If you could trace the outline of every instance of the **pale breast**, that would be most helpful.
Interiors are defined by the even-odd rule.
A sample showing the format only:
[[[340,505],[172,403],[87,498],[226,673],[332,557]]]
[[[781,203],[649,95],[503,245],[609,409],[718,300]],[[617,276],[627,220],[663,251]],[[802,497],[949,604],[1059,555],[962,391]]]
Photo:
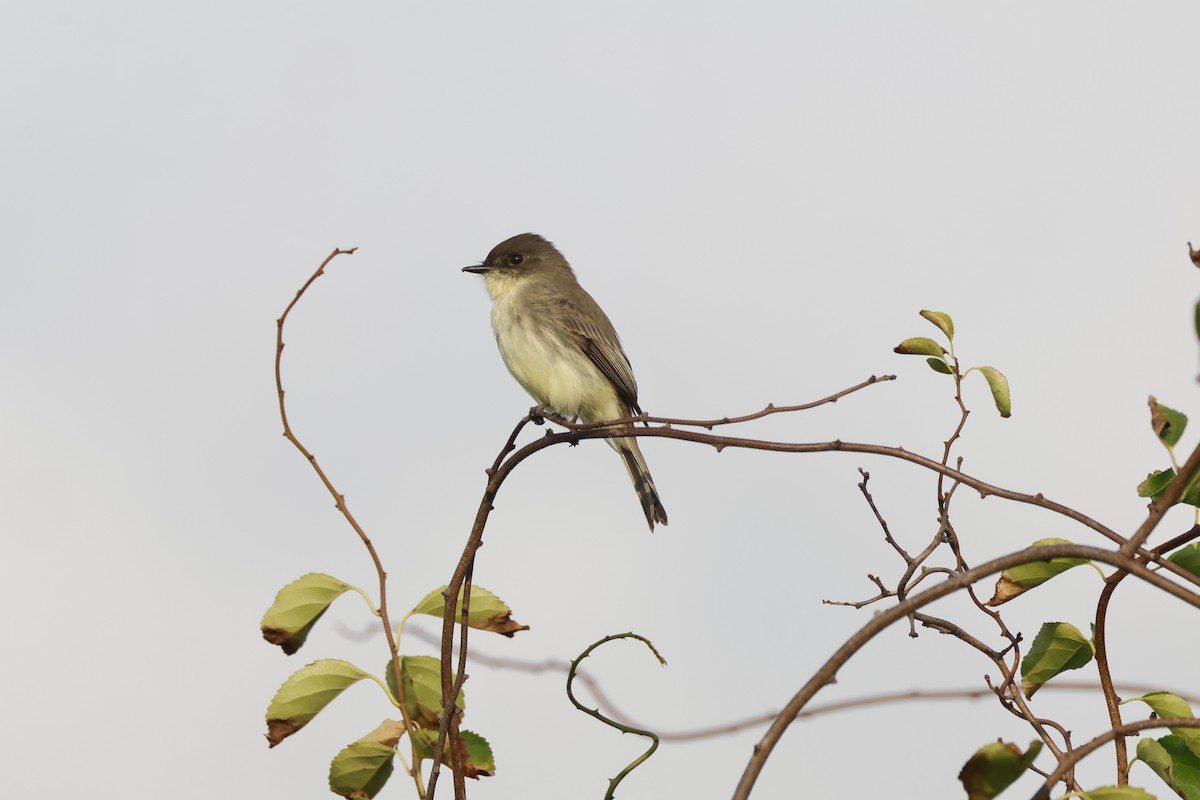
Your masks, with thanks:
[[[613,418],[624,415],[612,385],[588,358],[569,335],[559,334],[553,317],[521,302],[519,289],[495,297],[492,312],[493,328],[503,360],[514,377],[541,405],[565,417],[591,421]]]

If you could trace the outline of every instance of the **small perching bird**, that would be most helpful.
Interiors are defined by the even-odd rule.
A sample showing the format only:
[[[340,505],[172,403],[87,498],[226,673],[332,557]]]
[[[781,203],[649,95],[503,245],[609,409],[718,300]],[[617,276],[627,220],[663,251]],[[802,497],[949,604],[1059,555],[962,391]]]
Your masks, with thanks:
[[[594,423],[640,415],[636,379],[612,323],[592,297],[579,284],[569,264],[554,245],[537,234],[524,233],[498,244],[480,265],[464,267],[463,271],[482,275],[493,304],[490,318],[500,352],[509,371],[543,408],[562,417]],[[667,524],[667,517],[635,437],[606,439],[622,457],[652,532],[656,523]]]

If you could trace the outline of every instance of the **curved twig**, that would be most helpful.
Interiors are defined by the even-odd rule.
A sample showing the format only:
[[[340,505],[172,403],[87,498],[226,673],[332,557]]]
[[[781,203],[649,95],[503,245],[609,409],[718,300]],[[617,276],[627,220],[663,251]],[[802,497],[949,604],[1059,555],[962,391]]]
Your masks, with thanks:
[[[1193,728],[1200,728],[1200,719],[1192,718],[1152,718],[1137,722],[1119,725],[1071,751],[1053,772],[1047,777],[1045,782],[1033,796],[1031,800],[1049,800],[1052,788],[1078,761],[1114,739],[1121,739],[1147,729],[1174,727]]]
[[[396,699],[407,732],[413,729],[404,696],[400,661],[388,613],[387,598],[386,572],[371,540],[357,521],[346,504],[344,495],[338,492],[313,455],[294,434],[287,416],[281,366],[284,347],[283,334],[285,323],[291,311],[307,290],[324,272],[325,268],[336,256],[354,254],[358,248],[351,248],[347,250],[336,249],[330,253],[298,291],[277,321],[277,336],[275,362],[275,377],[280,415],[283,426],[283,434],[299,451],[310,464],[335,501],[335,505],[359,537],[369,554],[377,573],[379,589],[379,614],[386,637],[398,695]],[[423,796],[420,774],[413,769],[409,774],[414,778],[419,796]],[[416,763],[415,745],[413,751],[413,762]]]
[[[566,689],[569,700],[579,710],[624,733],[631,733],[650,738],[652,742],[649,748],[609,781],[609,787],[604,800],[612,800],[617,786],[627,775],[644,762],[658,749],[659,737],[653,732],[626,725],[600,714],[598,709],[590,709],[581,704],[573,694],[572,687],[579,664],[601,645],[614,640],[628,638],[636,639],[644,643],[664,667],[666,662],[651,642],[643,636],[630,632],[607,636],[589,646],[571,663],[566,682]]]
[[[956,689],[912,689],[869,695],[807,707],[797,714],[797,719],[805,719],[857,708],[925,700],[977,700],[995,696],[995,689],[965,687]],[[673,731],[657,731],[661,742],[690,742],[727,735],[751,728],[765,726],[778,716],[779,711],[769,711],[749,717],[698,728]],[[492,668],[541,675],[548,672],[566,674],[570,668],[570,662],[555,658],[528,660],[484,653],[475,648],[468,655],[468,660]],[[606,706],[615,718],[627,725],[640,728],[643,724],[618,708],[616,704],[604,691],[599,681],[585,673],[576,673],[576,680],[585,684],[600,703]],[[1143,694],[1166,690],[1193,705],[1200,704],[1200,695],[1190,694],[1185,690],[1153,684],[1117,683],[1113,688],[1123,694]],[[1057,679],[1039,689],[1040,695],[1058,692],[1094,692],[1102,689],[1098,683]],[[341,635],[355,641],[365,641],[379,634],[374,626],[360,630],[335,622],[332,627]],[[419,628],[410,628],[405,635],[431,645],[440,643],[439,636]]]
[[[1018,565],[1055,558],[1088,558],[1125,569],[1150,584],[1200,609],[1200,596],[1164,578],[1133,559],[1121,553],[1083,545],[1058,544],[1027,548],[984,563],[911,597],[903,602],[879,612],[844,644],[821,666],[781,711],[762,739],[756,746],[732,799],[746,800],[765,763],[784,732],[798,713],[821,688],[833,682],[839,669],[870,640],[892,624],[930,603],[964,588],[986,577]]]

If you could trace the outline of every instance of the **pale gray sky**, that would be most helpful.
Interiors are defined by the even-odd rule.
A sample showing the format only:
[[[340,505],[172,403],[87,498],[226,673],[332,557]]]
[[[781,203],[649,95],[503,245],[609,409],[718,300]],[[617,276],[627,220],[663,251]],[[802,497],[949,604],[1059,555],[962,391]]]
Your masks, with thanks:
[[[337,245],[361,250],[337,261],[293,315],[284,365],[293,422],[373,537],[391,572],[393,605],[404,610],[449,577],[472,520],[488,463],[530,401],[503,368],[488,327],[488,301],[477,277],[459,273],[505,237],[530,229],[556,241],[622,334],[650,413],[703,418],[816,399],[878,372],[901,378],[825,409],[748,426],[744,433],[797,441],[868,440],[936,455],[956,420],[946,381],[890,350],[903,337],[930,334],[920,308],[952,312],[964,361],[999,366],[1013,383],[1014,417],[999,421],[981,380],[967,388],[966,470],[995,483],[1056,498],[1126,531],[1144,514],[1133,486],[1167,460],[1147,426],[1146,395],[1195,413],[1197,352],[1190,321],[1197,288],[1184,242],[1200,240],[1200,82],[1195,57],[1196,3],[895,3],[238,3],[9,3],[0,13],[0,201],[8,268],[0,303],[4,609],[0,762],[9,796],[324,797],[327,759],[388,714],[371,686],[357,686],[302,733],[270,752],[262,739],[265,704],[290,672],[321,656],[382,668],[383,644],[347,642],[325,623],[290,660],[259,640],[257,622],[280,585],[316,569],[372,589],[370,562],[308,467],[281,437],[271,371],[276,316],[323,257]],[[633,629],[653,639],[671,663],[664,671],[632,644],[615,643],[588,663],[616,701],[649,726],[674,731],[778,708],[872,612],[822,607],[820,599],[870,596],[869,572],[894,579],[900,571],[855,487],[862,465],[898,538],[919,549],[934,531],[933,478],[901,463],[845,455],[787,456],[712,450],[659,440],[643,445],[672,524],[650,536],[617,458],[599,442],[549,451],[519,469],[500,496],[475,576],[533,629],[511,641],[473,637],[481,650],[523,659],[570,658],[602,635]],[[793,726],[764,772],[756,797],[960,797],[955,773],[975,748],[998,736],[1026,744],[1033,733],[990,702],[867,710]],[[472,798],[594,797],[643,746],[570,709],[559,681],[472,668],[466,724],[493,742],[499,774],[470,787]],[[894,630],[866,649],[820,702],[894,689],[979,685],[990,665],[955,641]],[[1195,690],[1196,643],[1170,634],[1195,614],[1132,584],[1119,591],[1111,625],[1117,677]],[[760,732],[702,743],[667,745],[622,785],[621,798],[728,797]],[[957,523],[973,563],[1051,535],[1102,543],[1058,517],[960,493]],[[1048,616],[1088,628],[1099,580],[1080,569],[1005,612],[1030,637]],[[1042,694],[1035,707],[1088,739],[1105,724],[1102,699]],[[344,598],[326,619],[357,627],[368,624],[360,602]],[[997,644],[988,627],[957,601],[938,607]],[[1081,774],[1095,784],[1113,780],[1108,756],[1093,757]],[[1134,778],[1163,797],[1167,790],[1139,765]],[[1161,533],[1183,531],[1191,517],[1175,511]],[[385,796],[413,796],[399,776]]]

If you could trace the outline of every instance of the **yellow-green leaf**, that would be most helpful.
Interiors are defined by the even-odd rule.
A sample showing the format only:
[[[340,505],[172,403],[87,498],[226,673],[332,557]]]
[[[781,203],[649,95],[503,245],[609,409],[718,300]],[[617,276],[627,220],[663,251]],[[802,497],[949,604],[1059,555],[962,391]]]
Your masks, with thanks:
[[[993,598],[986,605],[997,606],[1039,585],[1076,566],[1090,563],[1088,559],[1080,558],[1055,558],[1045,561],[1038,561],[1016,566],[1003,572],[997,582]],[[1068,540],[1057,538],[1046,538],[1034,542],[1030,547],[1036,547],[1060,544],[1070,544]]]
[[[1107,786],[1087,791],[1080,796],[1081,800],[1157,800],[1154,796],[1143,790],[1132,786]]]
[[[307,665],[288,678],[276,693],[267,710],[267,737],[271,748],[302,728],[332,701],[351,685],[370,676],[350,663],[334,659],[323,659]]]
[[[1138,496],[1149,498],[1156,498],[1162,493],[1175,477],[1175,473],[1173,469],[1160,470],[1149,473],[1146,479],[1138,485],[1137,490]]]
[[[1173,767],[1171,756],[1159,741],[1153,739],[1143,738],[1138,742],[1135,760],[1140,760],[1147,764],[1161,779],[1169,785],[1173,785],[1172,771]]]
[[[1188,419],[1183,413],[1158,403],[1155,398],[1151,396],[1149,405],[1150,407],[1152,428],[1160,440],[1168,447],[1174,447],[1179,441],[1186,427]]]
[[[528,630],[529,626],[519,624],[511,618],[511,609],[495,595],[483,588],[472,585],[468,613],[468,627],[495,632],[511,638],[518,631]],[[448,588],[444,586],[431,592],[417,604],[412,613],[430,615],[442,619],[445,609],[445,597],[442,593]],[[456,623],[461,621],[462,597],[460,592],[455,615]]]
[[[914,337],[905,340],[893,349],[895,353],[902,354],[909,354],[935,357],[940,359],[946,351],[932,339],[927,337]]]
[[[1015,744],[998,741],[990,743],[976,751],[963,767],[958,776],[968,794],[968,800],[991,800],[1012,783],[1031,765],[1041,749],[1042,742],[1034,740],[1024,754]]]
[[[495,770],[494,757],[489,743],[483,737],[468,730],[463,730],[461,734],[462,744],[465,748],[465,758],[464,777],[476,778],[494,775]],[[419,759],[432,759],[435,753],[438,730],[434,728],[413,730],[412,740]],[[442,763],[447,766],[452,766],[449,749],[450,744],[448,740],[443,750]]]
[[[331,576],[319,573],[309,573],[282,588],[277,594],[274,602],[264,615],[260,627],[265,640],[280,647],[288,655],[295,653],[304,643],[309,632],[335,599],[352,587]]]
[[[1147,764],[1169,787],[1186,800],[1200,800],[1200,757],[1189,749],[1182,737],[1173,734],[1157,740],[1143,739],[1139,741],[1137,749],[1137,758]]]
[[[1138,701],[1143,702],[1149,706],[1159,718],[1192,718],[1194,715],[1188,703],[1178,696],[1170,692],[1160,691],[1125,700],[1122,704]],[[1181,737],[1191,751],[1200,756],[1200,728],[1170,728],[1172,733]]]
[[[442,699],[439,658],[427,656],[404,656],[401,660],[401,668],[405,700],[410,719],[419,726],[437,728],[442,710]],[[465,708],[464,694],[460,691],[456,704],[460,710]]]
[[[948,375],[952,375],[953,371],[943,358],[930,357],[927,360],[928,365],[936,372]]]
[[[952,341],[954,337],[954,325],[952,319],[948,313],[926,310],[920,311],[921,316],[939,328],[947,337],[947,339]]]
[[[1038,689],[1052,678],[1062,672],[1079,668],[1089,663],[1094,656],[1094,646],[1074,625],[1062,622],[1052,622],[1043,624],[1021,664],[1022,688],[1027,698],[1031,698]]]
[[[332,792],[343,797],[368,800],[375,797],[385,784],[393,772],[395,751],[392,747],[374,741],[359,741],[349,745],[338,753],[331,762],[329,774],[329,785]]]
[[[1168,560],[1187,571],[1195,575],[1200,576],[1200,542],[1193,542],[1175,551],[1168,556]]]
[[[1001,417],[1006,418],[1011,416],[1011,395],[1008,381],[1004,375],[993,367],[977,367],[978,371],[984,376],[992,393],[996,407]]]

